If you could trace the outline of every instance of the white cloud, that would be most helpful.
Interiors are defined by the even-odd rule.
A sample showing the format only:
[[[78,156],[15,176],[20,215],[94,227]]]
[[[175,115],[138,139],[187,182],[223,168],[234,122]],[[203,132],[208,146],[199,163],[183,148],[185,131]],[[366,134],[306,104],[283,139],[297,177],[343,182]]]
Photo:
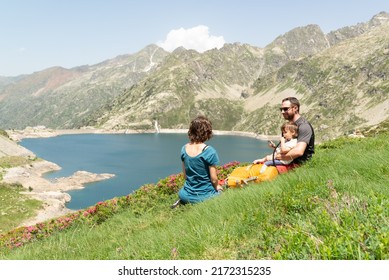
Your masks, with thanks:
[[[170,52],[179,47],[183,47],[186,49],[193,49],[199,52],[203,52],[210,49],[215,48],[221,49],[225,43],[225,39],[221,36],[211,36],[209,33],[209,27],[202,25],[200,25],[195,27],[187,29],[182,28],[169,31],[165,41],[159,42],[156,44],[165,50]]]

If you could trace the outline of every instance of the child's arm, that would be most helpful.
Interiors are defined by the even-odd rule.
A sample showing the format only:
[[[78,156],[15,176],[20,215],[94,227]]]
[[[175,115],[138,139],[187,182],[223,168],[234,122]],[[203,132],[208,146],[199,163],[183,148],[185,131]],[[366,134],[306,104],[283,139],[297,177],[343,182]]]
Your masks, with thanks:
[[[290,146],[286,145],[286,142],[284,137],[281,137],[280,140],[280,149],[279,153],[281,154],[285,154],[289,152],[292,148]]]
[[[271,148],[275,149],[276,147],[276,145],[273,141],[269,140],[268,141],[268,146]]]
[[[264,163],[265,161],[272,160],[272,155],[268,155],[264,157],[263,158],[254,160],[253,163],[253,164]]]

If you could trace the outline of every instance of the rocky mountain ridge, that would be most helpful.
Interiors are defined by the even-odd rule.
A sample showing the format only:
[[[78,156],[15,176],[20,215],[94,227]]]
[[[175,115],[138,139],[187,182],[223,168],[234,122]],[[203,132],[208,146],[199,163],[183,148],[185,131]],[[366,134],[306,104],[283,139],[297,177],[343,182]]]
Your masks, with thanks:
[[[0,80],[6,82],[0,88],[0,126],[4,128],[23,128],[27,126],[43,125],[54,128],[73,128],[79,126],[78,121],[101,106],[109,102],[126,88],[131,86],[146,76],[168,53],[153,44],[132,55],[124,55],[90,66],[83,66],[67,69],[60,67],[54,67],[28,75]],[[14,114],[17,112],[23,112],[23,114]]]
[[[42,125],[52,128],[75,128],[89,126],[108,129],[151,129],[156,119],[163,128],[185,128],[194,115],[203,114],[210,116],[216,129],[249,131],[265,134],[276,134],[281,120],[277,108],[282,96],[295,95],[303,102],[302,113],[310,119],[318,131],[318,139],[327,139],[347,133],[358,127],[376,124],[388,118],[388,55],[389,13],[383,12],[375,16],[368,22],[342,28],[326,34],[316,25],[298,27],[278,37],[264,49],[240,43],[227,44],[219,50],[215,49],[200,53],[179,48],[170,54],[153,44],[133,55],[125,55],[91,66],[84,66],[71,69],[53,68],[22,77],[0,79],[0,126],[6,129]]]
[[[254,130],[259,124],[262,129],[270,129],[275,123],[270,121],[258,123],[256,119],[271,115],[276,121],[277,118],[273,111],[275,106],[270,99],[276,97],[277,101],[290,94],[298,96],[303,102],[302,112],[314,125],[319,136],[323,140],[350,133],[357,128],[379,124],[389,118],[389,101],[388,97],[389,89],[388,71],[389,67],[389,24],[387,23],[371,29],[361,35],[341,42],[313,56],[290,62],[277,71],[258,79],[254,85],[255,91],[253,98],[250,102],[255,102],[259,100],[270,100],[267,107],[254,110],[245,122],[241,123],[237,128],[249,127]]]

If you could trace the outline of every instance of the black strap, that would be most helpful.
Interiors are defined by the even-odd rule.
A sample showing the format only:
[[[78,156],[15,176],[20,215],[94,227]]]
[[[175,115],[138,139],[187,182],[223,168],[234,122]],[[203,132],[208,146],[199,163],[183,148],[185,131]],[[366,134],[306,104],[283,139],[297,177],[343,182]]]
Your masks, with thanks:
[[[203,151],[209,146],[207,145],[206,144],[202,150]]]
[[[274,167],[276,167],[277,172],[279,173],[279,171],[276,165],[275,161],[275,157],[276,149],[280,146],[281,142],[279,142],[275,147],[273,151],[272,158],[273,163]]]

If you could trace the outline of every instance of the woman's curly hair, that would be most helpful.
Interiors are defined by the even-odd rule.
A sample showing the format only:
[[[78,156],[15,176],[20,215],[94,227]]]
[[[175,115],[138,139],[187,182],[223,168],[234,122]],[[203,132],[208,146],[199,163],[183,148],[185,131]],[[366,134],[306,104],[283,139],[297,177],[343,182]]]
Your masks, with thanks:
[[[190,142],[195,143],[200,143],[204,142],[208,140],[213,136],[212,129],[212,124],[210,120],[204,116],[199,116],[197,117],[191,121],[190,126],[188,131],[188,135]]]

